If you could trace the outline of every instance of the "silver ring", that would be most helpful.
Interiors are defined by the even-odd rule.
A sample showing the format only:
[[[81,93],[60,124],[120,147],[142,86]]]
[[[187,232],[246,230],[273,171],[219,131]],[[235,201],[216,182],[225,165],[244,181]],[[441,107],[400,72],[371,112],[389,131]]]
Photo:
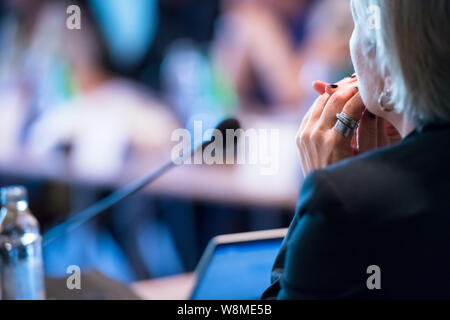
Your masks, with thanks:
[[[352,129],[354,129],[358,127],[359,121],[357,121],[352,118],[347,114],[345,112],[341,112],[336,114],[336,118]]]
[[[336,116],[337,120],[334,127],[335,131],[336,130],[340,133],[346,138],[353,135],[353,133],[354,129],[358,127],[359,121],[357,121],[353,119],[344,112],[343,112],[336,114]]]

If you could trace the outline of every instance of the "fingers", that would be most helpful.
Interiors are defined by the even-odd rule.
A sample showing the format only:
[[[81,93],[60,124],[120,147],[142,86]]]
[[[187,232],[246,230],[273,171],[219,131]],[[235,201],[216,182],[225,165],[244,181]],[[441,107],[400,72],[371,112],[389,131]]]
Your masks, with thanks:
[[[355,108],[354,105],[361,104],[363,107],[363,103],[356,88],[357,87],[347,86],[336,92],[330,97],[321,115],[320,122],[320,126],[325,129],[332,128],[336,122],[336,114],[340,112],[344,109],[346,105],[350,103],[350,108]],[[361,118],[361,116],[358,117]]]
[[[322,168],[337,161],[344,159],[353,155],[352,145],[350,141],[354,138],[355,134],[343,143],[344,137],[333,128],[337,120],[336,113],[346,110],[351,115],[357,114],[359,109],[360,113],[365,109],[357,89],[357,80],[355,76],[351,78],[346,78],[335,84],[331,85],[321,81],[315,81],[312,86],[320,95],[312,106],[303,120],[297,135],[297,144],[299,148],[302,162],[302,168],[305,173],[313,169]],[[361,114],[355,119],[360,120],[362,115]]]
[[[362,117],[365,107],[358,92],[351,98],[347,101],[343,107],[341,112],[345,113],[355,121],[361,121]],[[347,144],[351,141],[352,137],[345,138],[339,131],[333,130],[333,134],[337,142],[339,142]],[[329,123],[331,123],[331,113],[328,113],[329,119]],[[332,120],[335,124],[336,119]]]
[[[313,88],[317,93],[321,95],[325,93],[325,92],[331,95],[332,94],[337,90],[338,90],[340,85],[352,83],[357,81],[357,80],[356,76],[350,76],[352,77],[347,77],[333,84],[329,84],[329,83],[323,81],[317,80],[313,82]]]
[[[330,95],[332,95],[338,90],[339,86],[340,85],[334,84],[330,84],[326,86],[325,91],[327,93]]]
[[[344,106],[342,110],[345,113],[353,119],[357,121],[360,121],[363,113],[366,109],[359,92],[353,96]],[[357,86],[352,89],[358,91]]]
[[[308,124],[310,120],[312,109],[313,108],[310,108],[304,117],[300,125],[297,136],[298,136],[298,134],[302,133],[305,128]]]
[[[397,130],[392,125],[390,122],[384,119],[377,117],[378,125],[378,136],[377,147],[383,147],[402,140],[401,136]]]
[[[385,146],[389,144],[389,139],[386,132],[385,127],[385,120],[381,118],[378,118],[377,121],[377,147],[380,147]]]
[[[358,149],[359,153],[363,153],[370,150],[375,148],[378,146],[379,128],[379,123],[383,119],[378,119],[372,116],[368,110],[365,110],[360,121],[357,131],[357,135]]]
[[[315,81],[313,84],[314,89],[321,94],[307,113],[304,118],[300,126],[297,136],[304,136],[307,131],[313,132],[316,129],[321,129],[328,130],[332,129],[336,121],[336,113],[341,112],[344,107],[349,100],[358,93],[356,85],[357,81],[356,77],[349,77],[341,80],[334,85],[330,85],[322,81]],[[328,88],[333,88],[332,95],[327,92],[330,92]]]
[[[316,99],[314,103],[308,111],[303,120],[300,126],[298,133],[300,134],[312,123],[313,114],[315,114],[314,116],[317,117],[316,114],[320,114],[322,113],[323,109],[329,98],[329,94],[323,94]]]
[[[385,126],[384,127],[388,141],[389,144],[401,141],[402,139],[401,135],[400,134],[397,130],[389,121],[385,120],[384,121]]]
[[[356,77],[347,77],[333,84],[328,84],[325,89],[325,92],[329,94],[330,95],[334,94],[336,91],[342,88],[342,86],[351,85],[358,81]]]
[[[328,84],[328,83],[318,80],[317,80],[313,82],[313,88],[317,93],[321,95],[325,93],[325,90]]]
[[[310,120],[314,123],[316,123],[318,121],[322,114],[326,105],[328,102],[330,98],[330,95],[326,93],[325,93],[319,97],[314,104],[311,111],[311,118]]]

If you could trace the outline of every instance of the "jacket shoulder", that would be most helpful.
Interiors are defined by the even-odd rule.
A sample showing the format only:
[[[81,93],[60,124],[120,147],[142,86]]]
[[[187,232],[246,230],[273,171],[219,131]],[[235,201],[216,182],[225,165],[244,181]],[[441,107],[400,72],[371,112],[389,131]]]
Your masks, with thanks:
[[[387,219],[395,219],[397,215],[391,214],[394,212],[406,215],[422,212],[430,205],[424,189],[425,180],[429,178],[421,174],[423,164],[416,151],[408,145],[400,144],[399,145],[370,152],[363,155],[345,160],[330,166],[320,171],[321,179],[316,181],[322,184],[324,179],[335,197],[342,204],[344,214],[348,214],[348,218],[353,220],[370,219],[374,222]]]

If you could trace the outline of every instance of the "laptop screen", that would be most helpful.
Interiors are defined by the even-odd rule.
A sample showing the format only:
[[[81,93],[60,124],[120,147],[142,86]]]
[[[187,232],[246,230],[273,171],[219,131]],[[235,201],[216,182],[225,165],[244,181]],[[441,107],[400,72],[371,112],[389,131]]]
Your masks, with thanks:
[[[191,298],[195,300],[254,300],[259,299],[264,291],[270,284],[270,275],[273,264],[282,242],[282,238],[277,239],[272,239],[233,243],[220,244],[216,246],[209,263],[198,282]]]

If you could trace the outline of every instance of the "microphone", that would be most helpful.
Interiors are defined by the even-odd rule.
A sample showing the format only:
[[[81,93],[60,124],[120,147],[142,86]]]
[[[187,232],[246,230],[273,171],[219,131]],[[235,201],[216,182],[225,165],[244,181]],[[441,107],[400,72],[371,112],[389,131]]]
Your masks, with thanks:
[[[124,186],[87,208],[77,213],[72,215],[65,221],[53,227],[46,232],[43,237],[43,242],[42,246],[44,247],[59,237],[66,233],[75,229],[121,201],[136,193],[168,171],[176,165],[174,161],[171,160],[159,168],[150,172],[141,178],[134,181]],[[215,129],[220,131],[224,138],[226,135],[226,130],[236,130],[240,128],[240,124],[238,120],[234,118],[228,118],[221,121],[216,125]],[[188,157],[215,141],[212,137],[201,142],[198,146],[194,146],[189,153],[180,155],[180,159],[184,161]],[[225,149],[227,144],[224,144]]]

